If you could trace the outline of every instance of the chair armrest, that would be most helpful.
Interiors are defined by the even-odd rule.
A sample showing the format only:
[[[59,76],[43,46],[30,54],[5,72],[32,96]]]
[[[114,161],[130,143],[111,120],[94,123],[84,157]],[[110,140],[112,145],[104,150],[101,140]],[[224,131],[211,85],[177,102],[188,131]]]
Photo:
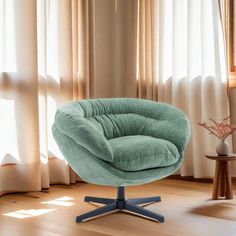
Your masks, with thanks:
[[[67,114],[62,112],[57,112],[55,117],[55,121],[54,123],[55,127],[61,131],[63,133],[73,139],[76,143],[80,145],[95,156],[100,159],[105,160],[103,161],[113,162],[114,158],[112,149],[109,143],[106,139],[104,135],[97,130],[91,122],[82,117],[70,115]],[[66,120],[65,118],[66,115]]]

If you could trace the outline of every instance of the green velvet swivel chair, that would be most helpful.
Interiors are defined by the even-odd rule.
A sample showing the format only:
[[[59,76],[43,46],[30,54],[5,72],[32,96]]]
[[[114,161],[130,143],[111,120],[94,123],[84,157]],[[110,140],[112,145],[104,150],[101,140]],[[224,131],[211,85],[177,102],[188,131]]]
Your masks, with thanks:
[[[141,204],[158,202],[161,200],[159,196],[155,197],[125,199],[125,186],[141,185],[147,183],[163,178],[172,174],[180,167],[183,160],[184,152],[186,146],[189,140],[190,134],[189,122],[184,113],[173,106],[162,103],[139,99],[125,98],[115,98],[111,99],[92,99],[69,102],[58,108],[55,118],[54,124],[52,128],[54,137],[62,153],[74,171],[86,182],[99,185],[107,185],[117,187],[117,195],[116,199],[92,197],[85,197],[85,202],[93,202],[105,204],[104,206],[76,217],[76,222],[81,222],[90,218],[109,212],[117,210],[125,210],[160,222],[164,222],[163,216],[139,206]]]

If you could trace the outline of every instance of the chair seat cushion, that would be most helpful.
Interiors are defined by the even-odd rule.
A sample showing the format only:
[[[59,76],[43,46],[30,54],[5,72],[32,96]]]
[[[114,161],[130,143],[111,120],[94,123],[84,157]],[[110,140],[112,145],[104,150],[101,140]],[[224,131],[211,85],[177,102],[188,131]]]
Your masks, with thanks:
[[[124,136],[109,140],[109,142],[112,148],[114,157],[114,161],[108,164],[112,165],[112,166],[123,171],[136,171],[148,169],[152,168],[163,167],[169,166],[174,164],[179,160],[180,155],[176,146],[167,140],[155,138],[149,136],[139,135],[135,135],[131,136]]]

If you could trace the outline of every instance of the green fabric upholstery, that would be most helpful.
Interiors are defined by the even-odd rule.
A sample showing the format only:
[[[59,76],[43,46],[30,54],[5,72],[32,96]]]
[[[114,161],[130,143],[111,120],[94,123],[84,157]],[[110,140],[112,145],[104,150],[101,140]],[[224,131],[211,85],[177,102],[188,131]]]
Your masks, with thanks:
[[[106,139],[102,133],[98,131],[96,127],[92,123],[76,114],[70,113],[61,112],[56,114],[55,119],[55,124],[58,129],[64,134],[70,137],[71,138],[78,144],[86,149],[94,155],[99,158],[106,161],[113,161],[113,153],[111,147]]]
[[[52,130],[56,141],[65,158],[77,174],[83,179],[88,182],[96,184],[118,186],[136,185],[150,182],[167,176],[175,172],[180,166],[183,159],[184,150],[189,140],[190,134],[189,122],[183,112],[172,106],[162,103],[139,99],[123,98],[115,98],[113,99],[93,99],[69,102],[58,108]]]
[[[111,139],[109,142],[112,148],[114,156],[114,161],[110,164],[120,170],[127,171],[134,171],[143,170],[151,168],[162,167],[169,166],[175,164],[178,160],[180,156],[179,152],[175,145],[174,145],[168,141],[161,139],[154,138],[149,136],[137,135],[127,136]]]

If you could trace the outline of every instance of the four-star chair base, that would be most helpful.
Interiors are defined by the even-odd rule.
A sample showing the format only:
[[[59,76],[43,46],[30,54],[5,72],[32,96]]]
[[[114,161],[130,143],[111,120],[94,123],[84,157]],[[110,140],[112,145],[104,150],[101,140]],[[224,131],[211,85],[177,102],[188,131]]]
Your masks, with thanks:
[[[102,198],[92,197],[85,197],[84,201],[87,202],[91,202],[104,204],[105,206],[99,208],[76,217],[76,222],[78,223],[104,214],[107,213],[119,210],[124,210],[138,215],[144,217],[163,223],[164,222],[164,218],[163,216],[138,206],[140,204],[145,204],[157,202],[161,201],[161,198],[158,196],[154,197],[140,198],[125,199],[124,188],[125,187],[118,187],[117,194],[117,199]]]

